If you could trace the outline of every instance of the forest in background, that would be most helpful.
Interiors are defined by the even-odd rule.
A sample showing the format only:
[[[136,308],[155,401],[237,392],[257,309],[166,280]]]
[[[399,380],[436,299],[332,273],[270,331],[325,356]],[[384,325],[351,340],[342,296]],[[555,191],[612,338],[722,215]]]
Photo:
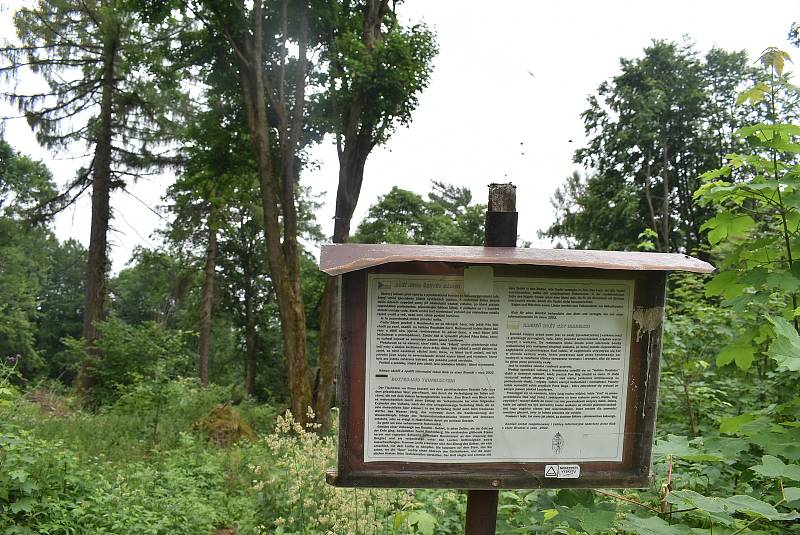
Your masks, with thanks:
[[[213,1],[51,1],[18,11],[19,42],[0,46],[0,74],[14,78],[29,69],[47,81],[49,93],[5,95],[27,118],[43,146],[89,153],[91,161],[62,189],[45,166],[0,141],[0,527],[6,533],[281,533],[461,533],[466,496],[460,492],[333,489],[324,483],[324,469],[334,463],[336,421],[333,394],[336,347],[337,281],[321,274],[306,247],[322,241],[467,245],[482,244],[484,207],[464,187],[434,180],[426,198],[397,186],[370,207],[367,217],[351,230],[367,159],[373,147],[389,142],[394,129],[408,123],[430,76],[437,40],[424,25],[403,26],[389,1],[231,4]],[[797,395],[800,350],[798,327],[800,196],[798,88],[791,83],[789,54],[770,48],[755,62],[743,53],[714,49],[701,53],[689,42],[653,41],[639,57],[620,60],[620,72],[598,86],[582,116],[589,141],[574,156],[585,172],[568,177],[553,198],[555,223],[541,233],[565,247],[683,252],[709,259],[719,268],[714,277],[674,276],[670,281],[653,488],[621,491],[502,491],[499,522],[502,533],[572,533],[717,534],[798,532],[800,497],[800,399]],[[114,213],[109,194],[148,174],[167,170],[177,177],[164,199],[165,228],[155,249],[139,248],[121,272],[109,274],[108,236]],[[329,135],[336,140],[340,166],[334,235],[323,237],[314,216],[319,200],[299,178],[308,147]],[[93,197],[90,247],[54,238],[51,218],[85,192]]]

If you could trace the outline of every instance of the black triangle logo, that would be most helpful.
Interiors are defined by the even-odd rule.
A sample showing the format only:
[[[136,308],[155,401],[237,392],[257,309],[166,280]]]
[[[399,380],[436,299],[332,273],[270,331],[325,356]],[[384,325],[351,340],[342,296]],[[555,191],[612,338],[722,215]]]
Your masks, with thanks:
[[[557,471],[555,466],[554,465],[550,465],[547,470],[545,474],[546,477],[557,477]]]

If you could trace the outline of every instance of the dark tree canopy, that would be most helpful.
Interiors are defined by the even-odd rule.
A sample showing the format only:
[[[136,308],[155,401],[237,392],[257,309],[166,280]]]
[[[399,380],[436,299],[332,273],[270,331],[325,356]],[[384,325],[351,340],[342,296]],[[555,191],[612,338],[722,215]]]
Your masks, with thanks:
[[[690,43],[654,41],[639,58],[621,60],[621,73],[600,85],[582,116],[588,137],[588,145],[576,151],[575,161],[585,167],[587,176],[585,180],[574,174],[555,195],[556,222],[543,234],[568,246],[598,249],[634,249],[642,232],[649,227],[657,249],[663,251],[693,251],[701,242],[700,228],[709,215],[708,211],[692,203],[692,194],[698,185],[698,177],[704,170],[721,163],[723,156],[736,148],[732,132],[746,119],[746,113],[735,107],[736,91],[751,74],[745,53],[713,49],[702,57]]]
[[[387,194],[379,198],[375,204],[371,206],[366,217],[360,224],[354,236],[354,241],[365,243],[435,244],[440,245],[482,245],[484,237],[484,223],[485,205],[473,204],[471,193],[468,189],[434,181],[426,202],[422,196],[396,186]]]

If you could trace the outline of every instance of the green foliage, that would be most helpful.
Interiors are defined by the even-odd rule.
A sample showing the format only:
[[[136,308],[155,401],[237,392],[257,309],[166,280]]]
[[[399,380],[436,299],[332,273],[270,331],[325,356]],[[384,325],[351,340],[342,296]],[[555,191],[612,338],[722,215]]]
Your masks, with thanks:
[[[187,346],[187,332],[171,330],[160,324],[150,321],[135,325],[129,325],[114,316],[99,325],[100,338],[97,343],[101,355],[100,359],[86,354],[84,342],[79,339],[72,339],[67,342],[75,362],[81,362],[84,358],[88,358],[96,381],[91,394],[93,403],[99,405],[107,404],[117,399],[126,387],[140,383],[151,382],[157,385],[170,379],[191,374],[195,360]]]
[[[52,175],[43,163],[17,153],[5,140],[0,137],[0,199],[0,207],[7,216],[18,216],[28,214],[40,204],[55,195],[55,187],[52,181]]]
[[[330,528],[334,533],[461,534],[465,495],[456,492],[342,489],[325,484],[324,470],[335,460],[336,441],[305,430],[288,417],[276,419],[273,409],[244,404],[238,409],[262,436],[257,440],[220,448],[195,431],[194,423],[224,398],[221,387],[198,390],[196,382],[174,381],[165,386],[169,392],[162,410],[164,434],[156,444],[148,439],[157,410],[150,402],[152,396],[137,387],[106,412],[97,414],[79,412],[66,417],[45,417],[33,406],[23,403],[10,412],[0,412],[0,466],[0,531],[11,533],[116,533],[185,534],[212,533],[215,528],[228,527],[244,534],[275,533],[317,534]]]
[[[157,463],[146,461],[129,462],[123,465],[113,465],[101,457],[82,461],[62,443],[35,438],[30,432],[9,430],[0,433],[3,469],[0,473],[0,528],[5,533],[68,533],[72,532],[97,533],[187,534],[210,533],[217,527],[231,525],[231,518],[246,518],[244,511],[247,501],[241,488],[231,488],[231,469],[242,470],[241,461],[203,448],[195,437],[183,434],[181,448],[161,455]]]
[[[395,186],[389,193],[382,197],[370,208],[367,216],[359,226],[354,236],[354,241],[366,243],[438,244],[443,245],[479,245],[483,243],[485,205],[473,204],[470,190],[434,181],[432,191],[428,194],[429,200],[425,201],[420,195]]]
[[[702,58],[690,42],[678,43],[655,40],[640,57],[620,60],[621,73],[599,86],[582,115],[589,144],[575,153],[575,161],[584,165],[589,174],[584,180],[575,172],[552,197],[557,220],[543,235],[577,248],[631,250],[641,241],[640,234],[648,228],[655,233],[646,240],[658,251],[692,251],[701,244],[701,226],[711,213],[706,206],[692,204],[691,194],[699,184],[697,176],[707,169],[718,166],[723,155],[742,145],[741,139],[732,136],[732,131],[746,119],[748,112],[733,106],[736,90],[751,73],[744,52],[729,52],[714,48]]]
[[[352,134],[342,130],[352,128],[351,103],[357,102],[360,115],[359,136],[368,139],[372,146],[384,143],[397,125],[410,124],[412,111],[417,107],[419,93],[427,87],[432,70],[432,61],[437,52],[435,36],[424,24],[402,25],[392,10],[385,14],[380,34],[366,40],[364,34],[366,9],[364,2],[337,2],[331,2],[327,16],[327,28],[322,32],[326,35],[323,59],[330,63],[325,78],[327,90],[319,95],[318,107],[324,111],[316,119],[322,123],[322,127],[338,136]]]
[[[769,319],[772,325],[756,323],[755,318],[769,314],[778,314],[792,320],[797,304],[796,292],[800,289],[800,280],[794,260],[800,222],[800,198],[796,176],[800,171],[796,161],[794,137],[800,134],[800,128],[792,124],[779,122],[779,101],[788,101],[796,90],[783,75],[784,62],[789,57],[781,51],[769,48],[760,58],[769,75],[769,84],[758,84],[740,101],[766,105],[771,120],[739,129],[736,133],[751,149],[751,153],[733,153],[726,156],[728,163],[703,175],[704,182],[694,195],[698,204],[715,208],[716,214],[701,227],[708,232],[708,241],[720,255],[722,271],[707,285],[706,296],[721,296],[725,303],[750,319],[740,330],[736,341],[721,352],[716,361],[721,365],[733,362],[747,370],[760,352],[778,360],[781,369],[797,369],[794,353],[800,345],[794,328],[781,317]],[[763,98],[753,98],[753,91],[759,92]]]
[[[452,491],[447,492],[392,489],[350,489],[333,487],[325,482],[325,470],[336,462],[336,443],[332,436],[321,436],[304,428],[287,413],[278,419],[275,432],[265,437],[258,445],[261,457],[250,467],[258,510],[256,516],[260,521],[255,530],[256,534],[279,533],[294,534],[343,533],[432,534],[455,534],[463,532],[463,522],[458,513],[464,507],[464,496]]]
[[[139,247],[135,250],[127,267],[119,272],[109,283],[112,302],[111,307],[116,316],[128,323],[133,324],[151,321],[174,327],[183,324],[182,320],[186,313],[185,308],[187,298],[192,286],[197,284],[195,270],[185,264],[184,258],[164,250],[150,250]]]
[[[99,113],[100,91],[106,64],[113,69],[114,82],[110,102],[114,119],[113,132],[103,132],[116,142],[112,147],[114,170],[136,170],[148,167],[161,158],[152,147],[156,141],[168,135],[172,126],[166,118],[180,112],[187,96],[179,91],[177,79],[166,75],[172,71],[165,67],[174,20],[166,17],[159,27],[147,27],[129,10],[126,2],[114,2],[54,0],[29,3],[14,13],[17,43],[5,42],[0,51],[0,72],[6,78],[17,76],[29,68],[47,84],[47,90],[30,94],[14,90],[3,95],[24,113],[39,142],[45,146],[64,149],[74,142],[86,142],[91,146],[102,141]],[[99,165],[83,170],[69,189],[84,186],[89,173],[97,169]],[[62,206],[68,195],[52,199],[54,207]],[[120,174],[117,186],[124,183]]]
[[[29,431],[6,427],[0,434],[0,526],[4,533],[35,533],[33,525],[40,529],[58,529],[58,524],[69,525],[67,511],[60,508],[57,503],[84,492],[82,477],[78,472],[78,460],[72,452],[64,450],[63,444],[34,438]]]
[[[14,151],[9,144],[0,137],[0,259],[0,357],[21,356],[20,368],[27,377],[45,367],[41,347],[36,348],[37,323],[49,302],[42,296],[49,287],[48,280],[57,266],[50,266],[60,248],[52,233],[40,223],[30,219],[31,211],[44,199],[53,194],[54,187],[50,173],[41,162],[36,162]]]
[[[669,459],[671,474],[676,474],[664,499],[683,513],[668,523],[654,517],[626,517],[622,527],[644,533],[695,533],[701,527],[720,525],[738,533],[757,527],[768,534],[780,528],[780,523],[800,518],[796,510],[787,510],[795,498],[794,490],[787,494],[784,483],[800,477],[796,399],[797,358],[800,342],[793,320],[798,286],[794,266],[794,250],[798,223],[794,178],[794,137],[800,133],[795,126],[778,122],[779,109],[791,114],[790,108],[779,108],[779,102],[790,102],[794,91],[783,73],[787,54],[769,48],[760,59],[768,72],[769,83],[757,83],[740,96],[739,103],[766,107],[770,121],[739,129],[736,134],[752,152],[727,154],[727,163],[702,175],[703,183],[694,195],[698,203],[716,212],[702,227],[722,270],[705,285],[705,296],[721,300],[723,307],[711,322],[698,324],[697,338],[705,351],[703,361],[688,355],[680,370],[690,420],[697,418],[691,406],[703,397],[690,391],[692,384],[717,385],[716,402],[711,406],[720,432],[736,438],[718,436],[712,426],[694,424],[690,430],[693,436],[702,432],[702,436],[692,440],[672,435],[657,443],[653,453]],[[708,305],[688,302],[684,307],[699,319],[707,318]],[[693,478],[697,463],[715,463],[702,469],[709,481],[702,484]],[[690,376],[687,369],[713,369],[708,355],[716,352],[714,375],[703,372]],[[734,363],[739,370],[725,375],[721,367]],[[774,402],[760,410],[752,410],[752,402]],[[683,325],[676,330],[685,336],[693,331]],[[669,366],[665,375],[668,379],[675,366]],[[665,355],[669,354],[669,343],[665,344]]]

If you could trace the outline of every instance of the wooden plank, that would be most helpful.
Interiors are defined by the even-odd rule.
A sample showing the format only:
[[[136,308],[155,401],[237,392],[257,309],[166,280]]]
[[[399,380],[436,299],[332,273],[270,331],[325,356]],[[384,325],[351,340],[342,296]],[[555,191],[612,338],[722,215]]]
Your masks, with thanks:
[[[329,469],[326,473],[327,482],[335,486],[346,487],[391,488],[442,488],[480,490],[517,489],[598,488],[647,488],[651,482],[648,474],[608,470],[596,472],[590,476],[571,479],[544,478],[542,468],[534,474],[532,469],[527,465],[517,470],[490,468],[470,469],[454,469],[449,465],[439,465],[438,469],[417,470],[413,469],[377,470],[361,470],[342,473],[334,469]]]
[[[685,271],[699,273],[711,273],[715,269],[711,264],[687,255],[672,253],[627,252],[562,249],[544,249],[505,247],[406,245],[335,244],[322,246],[320,269],[330,275],[338,275],[389,263],[424,261],[452,262],[459,263],[528,265],[589,268],[609,270],[648,271]]]

